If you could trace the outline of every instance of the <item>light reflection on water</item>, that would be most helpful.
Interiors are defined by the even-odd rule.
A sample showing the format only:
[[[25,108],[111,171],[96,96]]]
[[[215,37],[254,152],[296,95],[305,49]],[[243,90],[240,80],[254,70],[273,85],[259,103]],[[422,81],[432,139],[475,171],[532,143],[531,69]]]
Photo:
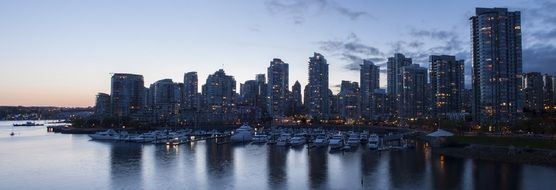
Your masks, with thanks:
[[[67,135],[47,133],[45,127],[35,127],[19,129],[20,135],[13,137],[8,137],[12,127],[4,122],[0,123],[0,189],[552,189],[556,184],[556,168],[537,166],[499,163],[447,157],[442,160],[439,156],[431,153],[430,149],[419,148],[412,150],[377,153],[362,147],[357,151],[342,153],[330,153],[325,149],[288,148],[263,145],[219,145],[215,142],[199,142],[172,147],[152,145],[90,141],[86,135]]]

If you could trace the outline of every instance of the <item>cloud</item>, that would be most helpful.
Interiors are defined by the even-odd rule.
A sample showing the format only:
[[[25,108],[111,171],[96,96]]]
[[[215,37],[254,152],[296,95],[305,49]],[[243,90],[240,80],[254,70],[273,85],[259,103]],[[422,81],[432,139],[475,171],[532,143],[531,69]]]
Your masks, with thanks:
[[[384,54],[382,51],[375,47],[363,44],[359,38],[355,33],[350,33],[347,38],[339,40],[331,40],[318,42],[320,49],[337,57],[345,63],[344,68],[351,71],[359,71],[360,67],[359,65],[363,62],[363,58],[375,62],[381,62],[385,61]]]
[[[253,25],[248,28],[251,32],[260,32],[261,30],[261,26],[257,24]]]
[[[533,71],[547,73],[552,75],[556,75],[556,67],[553,66],[556,62],[556,47],[553,45],[542,44],[539,44],[523,49],[523,72],[529,72]]]
[[[341,6],[336,3],[332,3],[336,5],[334,6],[333,6],[336,11],[342,15],[347,17],[351,19],[352,20],[356,20],[361,17],[366,15],[370,15],[366,12],[362,11],[354,11],[342,6]]]
[[[265,5],[269,12],[275,15],[284,15],[288,17],[296,24],[301,24],[305,21],[305,17],[312,14],[316,14],[329,12],[333,12],[345,17],[349,18],[351,20],[356,20],[364,16],[370,16],[367,12],[363,11],[356,11],[346,7],[340,4],[333,0],[266,0]]]
[[[553,10],[556,10],[556,2],[552,1],[538,0],[530,4],[533,6],[522,9],[522,24],[524,29],[524,42],[529,42],[529,44],[525,43],[523,44],[527,46],[532,45],[536,45],[537,43],[544,44],[548,42],[556,43],[556,12]]]
[[[523,47],[522,51],[523,61],[523,72],[532,72],[534,71],[551,74],[552,75],[556,75],[556,67],[552,66],[556,63],[556,11],[556,1],[537,0],[530,3],[531,7],[522,8],[522,23]]]
[[[433,29],[428,30],[412,28],[407,34],[411,37],[411,41],[398,41],[391,44],[391,50],[388,54],[401,53],[413,59],[413,62],[421,65],[427,67],[428,59],[430,55],[446,54],[447,55],[455,55],[465,51],[468,51],[465,45],[469,43],[460,39],[464,38],[453,31]],[[457,58],[461,59],[464,57],[459,57]]]
[[[445,40],[453,38],[458,36],[455,33],[447,31],[437,30],[421,30],[413,29],[408,33],[412,36],[415,37],[424,38],[428,38],[440,40]]]

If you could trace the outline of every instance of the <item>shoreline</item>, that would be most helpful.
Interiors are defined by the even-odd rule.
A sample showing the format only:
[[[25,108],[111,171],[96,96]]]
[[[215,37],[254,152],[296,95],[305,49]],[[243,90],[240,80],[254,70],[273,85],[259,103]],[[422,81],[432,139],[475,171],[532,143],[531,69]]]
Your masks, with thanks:
[[[171,127],[149,128],[140,129],[136,128],[111,128],[107,127],[97,128],[67,127],[63,126],[47,126],[47,131],[52,132],[66,134],[91,134],[102,131],[105,131],[109,129],[121,130],[130,132],[131,131],[144,131],[166,129],[189,129],[210,131],[211,130],[216,130],[220,131],[233,130],[239,127],[238,125],[220,125],[218,126],[208,126],[186,127]],[[312,129],[316,129],[320,128],[328,130],[332,130],[347,131],[351,130],[358,131],[367,130],[370,132],[378,133],[397,132],[406,132],[414,130],[410,128],[400,128],[381,126],[358,126],[326,125],[286,125],[282,126],[277,126],[277,128]],[[268,128],[270,126],[264,126],[264,128]]]
[[[498,146],[473,144],[465,147],[449,147],[433,148],[434,153],[452,157],[467,158],[481,160],[510,163],[521,164],[539,165],[541,166],[556,167],[556,150],[529,148],[522,148]]]

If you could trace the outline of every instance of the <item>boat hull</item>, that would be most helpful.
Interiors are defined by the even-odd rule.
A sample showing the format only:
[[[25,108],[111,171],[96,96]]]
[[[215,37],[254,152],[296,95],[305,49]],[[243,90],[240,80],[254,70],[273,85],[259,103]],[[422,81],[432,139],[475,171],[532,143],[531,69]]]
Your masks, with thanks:
[[[252,135],[247,133],[242,133],[244,134],[235,134],[230,137],[230,140],[233,142],[247,142],[252,141],[253,136]]]
[[[116,140],[120,139],[118,137],[110,136],[103,135],[89,134],[89,137],[93,140]]]

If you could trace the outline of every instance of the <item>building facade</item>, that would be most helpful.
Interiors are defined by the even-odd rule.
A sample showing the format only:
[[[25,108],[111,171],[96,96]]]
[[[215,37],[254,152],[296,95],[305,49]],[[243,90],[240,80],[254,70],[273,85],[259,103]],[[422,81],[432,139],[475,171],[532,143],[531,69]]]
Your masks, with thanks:
[[[539,113],[543,112],[544,108],[544,103],[543,76],[538,72],[524,73],[523,83],[524,101],[524,109],[530,112]]]
[[[301,84],[298,82],[300,81],[296,81],[292,87],[292,94],[291,98],[293,103],[293,114],[300,114],[302,110],[303,104],[302,99],[302,95]]]
[[[556,95],[554,92],[554,83],[555,77],[552,76],[547,74],[544,74],[543,77],[543,92],[544,106],[544,110],[547,111],[553,111],[555,107],[556,106],[555,101],[556,100],[554,96]]]
[[[447,118],[446,115],[463,114],[464,110],[463,106],[464,90],[464,60],[456,60],[455,56],[441,55],[431,55],[429,60],[430,64],[429,71],[430,86],[431,90],[430,93],[431,107],[432,115],[438,118]]]
[[[395,115],[399,115],[399,109],[398,105],[400,104],[401,93],[402,89],[402,80],[403,80],[401,71],[402,67],[412,65],[412,58],[406,58],[403,54],[397,53],[392,57],[387,58],[387,92],[389,97],[389,101],[388,106],[390,110],[388,111]]]
[[[95,116],[100,117],[106,117],[110,115],[110,95],[109,95],[105,93],[98,93],[96,96],[95,107],[94,112]]]
[[[111,109],[112,116],[117,117],[127,117],[136,112],[140,110],[144,107],[145,99],[144,101],[145,96],[144,83],[143,76],[141,75],[122,73],[117,73],[112,75],[111,82],[111,91],[110,95]]]
[[[199,107],[199,102],[198,95],[199,97],[198,88],[198,77],[197,72],[189,72],[184,74],[183,87],[183,99],[182,108],[186,110],[194,110],[194,109]]]
[[[268,81],[267,82],[267,89],[268,101],[267,105],[268,111],[271,117],[275,118],[284,116],[288,107],[287,108],[287,103],[289,88],[289,65],[280,59],[274,58],[270,63],[270,65],[267,70]]]
[[[470,18],[471,24],[472,60],[473,106],[472,113],[473,119],[477,122],[490,127],[497,126],[506,126],[513,123],[518,117],[523,105],[522,92],[522,55],[520,11],[511,12],[504,8],[476,8],[476,15]]]
[[[309,82],[306,88],[306,94],[307,98],[305,102],[306,107],[309,115],[313,118],[324,119],[328,119],[330,115],[329,73],[329,66],[324,56],[318,53],[314,53],[314,55],[309,58],[309,73],[308,71]]]
[[[360,113],[360,91],[359,86],[357,82],[343,81],[341,83],[341,89],[337,96],[337,104],[339,115],[342,118],[348,120],[355,120],[359,119]]]
[[[402,67],[400,73],[401,73],[402,85],[400,91],[400,99],[398,107],[400,108],[399,118],[403,120],[414,120],[425,117],[427,114],[426,96],[427,76],[427,69],[416,64],[411,65]]]
[[[380,71],[378,66],[376,66],[372,61],[364,60],[361,66],[360,71],[360,100],[361,104],[360,107],[361,111],[360,112],[362,117],[368,120],[372,118],[375,113],[374,111],[376,106],[374,99],[374,93],[376,89],[379,89],[380,84],[379,75]]]
[[[221,69],[212,74],[208,76],[205,84],[203,85],[202,90],[203,108],[201,112],[202,117],[205,122],[231,122],[236,120],[236,106],[235,102],[236,98],[236,82],[233,76],[226,75],[223,69]]]

